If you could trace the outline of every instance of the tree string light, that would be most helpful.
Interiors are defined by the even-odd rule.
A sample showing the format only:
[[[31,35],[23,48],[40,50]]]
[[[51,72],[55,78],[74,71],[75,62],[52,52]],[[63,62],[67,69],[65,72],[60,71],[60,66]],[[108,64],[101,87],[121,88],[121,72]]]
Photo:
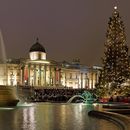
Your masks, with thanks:
[[[119,90],[120,93],[122,89],[122,84],[127,81],[130,77],[129,60],[128,51],[128,47],[126,43],[126,39],[124,27],[123,21],[122,21],[118,11],[115,10],[117,10],[117,6],[114,7],[114,12],[112,16],[112,18],[111,16],[108,23],[108,27],[106,37],[106,41],[104,45],[105,45],[103,62],[103,68],[101,74],[99,78],[99,82],[97,86],[97,91],[103,94],[110,95],[111,95],[118,92],[115,91]]]

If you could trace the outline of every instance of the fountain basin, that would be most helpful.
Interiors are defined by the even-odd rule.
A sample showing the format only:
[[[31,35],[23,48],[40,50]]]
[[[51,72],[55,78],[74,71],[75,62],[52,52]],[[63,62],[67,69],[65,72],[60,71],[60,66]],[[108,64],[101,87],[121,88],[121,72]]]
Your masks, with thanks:
[[[19,101],[16,94],[16,88],[12,86],[7,86],[1,85],[0,88],[0,107],[15,106],[16,106]]]
[[[120,129],[125,130],[130,130],[130,122],[129,117],[119,114],[110,112],[100,111],[94,110],[92,110],[88,112],[88,115],[94,117],[101,119],[105,119],[118,125]]]

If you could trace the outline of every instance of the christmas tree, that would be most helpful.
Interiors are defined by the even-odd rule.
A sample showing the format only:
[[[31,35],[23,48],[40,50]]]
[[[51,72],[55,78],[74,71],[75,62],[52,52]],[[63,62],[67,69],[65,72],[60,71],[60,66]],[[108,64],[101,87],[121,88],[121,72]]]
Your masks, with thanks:
[[[126,39],[124,26],[123,21],[122,21],[116,6],[115,8],[114,6],[114,11],[112,15],[112,18],[111,16],[108,23],[108,27],[106,35],[106,41],[104,45],[105,46],[103,62],[103,68],[101,72],[101,74],[99,78],[99,82],[97,86],[97,92],[102,95],[106,95],[110,96],[114,93],[121,93],[123,90],[122,84],[127,81],[130,75],[129,64],[128,48],[126,43]]]

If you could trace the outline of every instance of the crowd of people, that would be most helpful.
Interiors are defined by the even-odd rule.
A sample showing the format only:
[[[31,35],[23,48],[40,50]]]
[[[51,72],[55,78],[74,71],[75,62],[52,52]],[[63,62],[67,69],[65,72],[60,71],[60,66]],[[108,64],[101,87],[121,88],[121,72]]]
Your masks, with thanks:
[[[110,97],[109,102],[119,102],[130,103],[130,96],[112,96],[114,97]]]
[[[116,103],[120,102],[125,103],[130,103],[130,96],[118,96],[114,95],[116,96],[112,96],[109,98],[102,98],[98,101],[103,102],[115,102],[113,103],[118,102]]]
[[[75,95],[80,95],[86,90],[84,89],[79,89],[63,88],[48,88],[40,89],[42,88],[38,89],[38,88],[36,89],[35,87],[33,95],[30,97],[30,100],[36,102],[47,102],[45,101],[54,102],[66,102],[72,97]]]
[[[72,97],[76,95],[82,95],[85,91],[89,91],[88,90],[79,88],[81,89],[65,88],[30,88],[32,89],[28,88],[24,89],[21,86],[22,90],[21,92],[25,94],[21,94],[19,95],[23,95],[24,99],[25,98],[25,96],[27,101],[38,102],[66,102]],[[115,95],[108,98],[99,98],[101,99],[97,98],[97,100],[100,102],[117,102],[130,103],[130,96],[119,96]]]

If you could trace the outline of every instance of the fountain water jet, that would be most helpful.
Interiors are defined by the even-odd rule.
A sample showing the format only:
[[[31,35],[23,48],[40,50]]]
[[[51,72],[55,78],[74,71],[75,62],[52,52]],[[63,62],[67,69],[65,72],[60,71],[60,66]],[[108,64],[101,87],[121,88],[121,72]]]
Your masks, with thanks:
[[[1,54],[2,58],[1,56],[0,71],[0,107],[12,106],[16,106],[16,105],[19,101],[16,94],[16,88],[12,86],[7,86],[7,72],[6,55],[4,42],[1,30],[0,31],[0,50]]]
[[[95,100],[96,102],[96,97],[93,93],[92,95],[89,91],[83,91],[85,92],[81,95],[75,95],[68,100],[67,103],[71,103],[75,98],[78,98],[76,97],[83,99],[81,101],[86,104],[93,104],[94,102]]]
[[[0,32],[0,42],[1,54],[1,59],[3,63],[6,63],[7,58],[6,55],[5,47],[3,37],[1,29]]]
[[[7,85],[7,81],[6,83],[7,79],[6,81],[7,77],[7,72],[6,65],[6,61],[7,57],[6,59],[6,54],[4,42],[3,37],[1,30],[0,31],[0,54],[1,58],[0,56],[1,61],[0,68],[0,85]]]

